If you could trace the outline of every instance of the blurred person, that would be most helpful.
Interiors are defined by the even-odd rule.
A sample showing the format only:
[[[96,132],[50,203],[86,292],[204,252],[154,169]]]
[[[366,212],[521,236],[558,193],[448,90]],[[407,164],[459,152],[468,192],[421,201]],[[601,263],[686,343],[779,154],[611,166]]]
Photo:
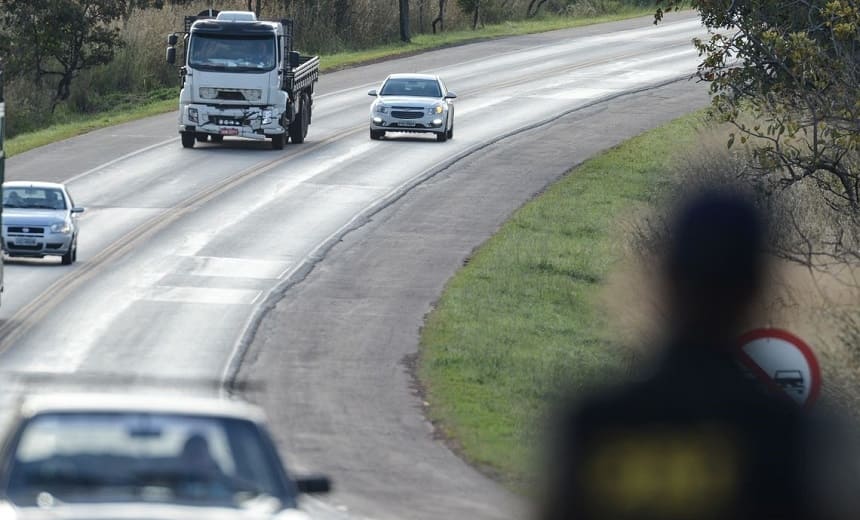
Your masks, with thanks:
[[[733,354],[737,339],[761,287],[765,272],[766,223],[751,202],[730,191],[708,190],[682,205],[674,216],[662,266],[668,322],[666,347],[652,372],[639,380],[586,398],[564,407],[551,434],[547,478],[538,511],[539,520],[807,519],[860,518],[859,511],[845,499],[855,484],[846,480],[857,475],[855,458],[833,442],[824,424],[783,397],[769,394],[740,368]]]

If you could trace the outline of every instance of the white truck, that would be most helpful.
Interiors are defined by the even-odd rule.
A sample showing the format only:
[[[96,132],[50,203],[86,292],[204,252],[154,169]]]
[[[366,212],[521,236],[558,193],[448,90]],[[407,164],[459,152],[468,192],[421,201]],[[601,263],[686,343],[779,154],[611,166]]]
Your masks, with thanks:
[[[293,143],[302,143],[306,137],[312,115],[314,87],[319,75],[319,57],[304,56],[293,50],[293,24],[291,20],[259,21],[253,12],[207,10],[198,15],[185,17],[185,31],[168,35],[167,62],[175,65],[177,56],[176,46],[181,33],[184,42],[183,63],[180,69],[181,85],[179,109],[179,130],[183,147],[190,148],[198,141],[221,142],[226,135],[258,140],[271,139],[273,149],[282,149],[288,138]]]

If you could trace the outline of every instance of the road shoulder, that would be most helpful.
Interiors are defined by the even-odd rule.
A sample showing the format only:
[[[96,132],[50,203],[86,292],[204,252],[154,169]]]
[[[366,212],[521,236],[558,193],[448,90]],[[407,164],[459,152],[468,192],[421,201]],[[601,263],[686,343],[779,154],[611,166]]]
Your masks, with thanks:
[[[682,81],[651,91],[625,96],[569,115],[553,123],[503,140],[454,164],[373,217],[369,223],[344,237],[301,283],[292,288],[263,321],[242,369],[241,377],[263,382],[266,392],[252,397],[267,409],[282,446],[289,446],[287,461],[299,469],[327,472],[335,479],[337,490],[330,501],[363,516],[379,519],[470,518],[474,519],[516,518],[519,501],[449,451],[424,416],[423,404],[407,364],[418,350],[420,326],[448,280],[478,247],[519,207],[583,160],[628,138],[707,104],[705,87]]]

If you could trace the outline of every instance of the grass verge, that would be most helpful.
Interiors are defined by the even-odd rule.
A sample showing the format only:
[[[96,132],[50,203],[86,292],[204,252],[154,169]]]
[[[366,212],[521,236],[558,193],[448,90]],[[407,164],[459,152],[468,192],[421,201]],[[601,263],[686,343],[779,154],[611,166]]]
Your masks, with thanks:
[[[457,31],[438,34],[426,34],[416,35],[410,44],[394,44],[361,51],[339,53],[321,57],[321,71],[327,72],[390,58],[406,56],[434,49],[488,39],[548,31],[632,18],[650,14],[654,9],[640,8],[625,8],[617,13],[583,18],[551,17],[486,26],[474,31]],[[177,102],[176,88],[166,88],[153,92],[134,102],[122,102],[118,107],[107,112],[62,116],[58,124],[36,131],[15,136],[7,141],[7,156],[12,156],[47,144],[102,128],[174,110]]]
[[[702,114],[691,115],[639,136],[583,164],[518,211],[449,282],[435,310],[429,315],[422,333],[418,375],[427,393],[431,418],[466,459],[489,472],[514,489],[525,491],[544,412],[566,387],[575,389],[599,377],[602,382],[621,375],[625,362],[624,351],[610,329],[611,320],[601,308],[600,297],[607,276],[623,254],[620,218],[655,201],[662,188],[668,185],[674,156],[683,148],[694,146]]]

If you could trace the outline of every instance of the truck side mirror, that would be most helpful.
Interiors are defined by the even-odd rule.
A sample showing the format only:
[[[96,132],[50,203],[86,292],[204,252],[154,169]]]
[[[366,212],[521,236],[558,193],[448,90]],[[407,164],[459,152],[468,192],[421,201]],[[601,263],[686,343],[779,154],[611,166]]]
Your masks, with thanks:
[[[296,51],[290,51],[288,56],[289,60],[289,64],[290,68],[297,68],[300,64],[300,53]]]
[[[171,33],[173,34],[168,35],[167,41],[169,46],[175,46],[178,42],[178,37],[175,33]]]
[[[166,55],[166,59],[167,63],[171,65],[175,64],[176,60],[176,48],[171,46],[167,48]]]

